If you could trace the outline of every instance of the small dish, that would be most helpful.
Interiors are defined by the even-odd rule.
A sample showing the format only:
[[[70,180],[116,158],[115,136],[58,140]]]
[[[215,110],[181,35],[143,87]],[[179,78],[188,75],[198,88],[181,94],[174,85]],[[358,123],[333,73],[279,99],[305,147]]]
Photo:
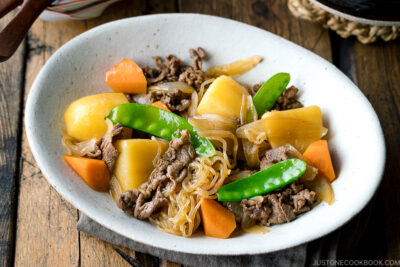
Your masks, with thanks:
[[[44,175],[57,191],[77,208],[102,225],[122,235],[149,246],[185,253],[212,255],[237,255],[266,253],[295,246],[325,235],[341,226],[359,212],[371,198],[380,182],[385,163],[385,147],[383,134],[378,118],[371,105],[362,93],[346,76],[330,63],[313,53],[269,32],[239,22],[212,16],[193,14],[165,14],[138,17],[116,21],[97,27],[73,39],[57,51],[48,61],[37,76],[29,94],[25,111],[27,136],[34,156]],[[142,66],[152,64],[151,57],[156,55],[165,56],[172,53],[189,63],[188,49],[197,46],[203,47],[209,55],[204,67],[228,62],[254,55],[260,55],[265,59],[254,69],[239,78],[243,82],[251,84],[261,81],[278,72],[289,72],[292,77],[291,83],[301,89],[300,100],[306,105],[320,105],[324,115],[324,125],[329,128],[329,141],[338,178],[332,184],[335,194],[335,202],[330,206],[323,202],[312,210],[292,222],[271,227],[269,233],[264,235],[245,234],[227,239],[216,239],[198,235],[191,238],[185,238],[161,232],[148,222],[137,220],[123,213],[115,204],[109,195],[91,190],[67,165],[60,156],[65,152],[61,144],[61,131],[64,126],[63,114],[68,105],[77,98],[91,94],[111,91],[104,82],[104,72],[123,58],[130,58]]]
[[[44,20],[54,22],[62,22],[70,20],[85,20],[94,18],[100,16],[104,11],[108,7],[112,4],[121,0],[91,0],[87,1],[78,1],[64,4],[53,6],[46,8],[43,13],[38,17]]]

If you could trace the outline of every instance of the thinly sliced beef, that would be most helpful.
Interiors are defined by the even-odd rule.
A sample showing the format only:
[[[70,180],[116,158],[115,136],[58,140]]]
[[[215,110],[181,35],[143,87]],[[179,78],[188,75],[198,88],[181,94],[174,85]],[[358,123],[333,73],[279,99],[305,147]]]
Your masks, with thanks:
[[[189,50],[189,54],[193,61],[193,66],[184,66],[181,61],[181,59],[176,57],[173,55],[168,55],[164,60],[160,57],[153,57],[157,68],[152,68],[147,66],[142,69],[147,79],[148,85],[151,85],[162,82],[181,81],[186,83],[197,88],[199,88],[201,84],[205,79],[205,75],[202,69],[203,60],[206,56],[204,50],[199,47],[198,48]]]
[[[288,159],[292,158],[296,158],[303,159],[303,157],[301,153],[296,149],[292,146],[288,144],[284,145],[276,148],[267,150],[264,157],[261,159],[260,164],[260,168],[261,170],[266,168],[278,162]],[[318,169],[308,164],[307,163],[307,168],[305,174],[301,177],[305,180],[310,180],[314,179],[318,172]]]
[[[297,215],[310,210],[312,206],[316,201],[316,193],[308,189],[304,189],[304,187],[300,182],[295,182],[281,189],[268,194],[251,199],[246,199],[241,201],[241,205],[250,218],[258,221],[262,224],[268,226],[289,222],[295,219]]]
[[[268,226],[282,223],[289,222],[295,219],[297,215],[310,210],[316,201],[316,193],[304,187],[304,186],[298,179],[296,181],[282,188],[276,190],[263,196],[259,196],[251,199],[246,199],[241,201],[241,205],[250,218],[258,221],[262,224]],[[288,144],[267,151],[261,161],[260,169],[264,169],[278,162],[291,158],[300,158],[303,156],[295,148]],[[307,165],[307,173],[308,179],[314,178],[318,170],[311,166]]]
[[[120,138],[123,130],[123,126],[119,123],[114,126],[112,130],[104,136],[101,140],[100,148],[102,152],[102,159],[106,164],[111,174],[114,169],[115,165],[115,163],[119,155],[119,151],[115,148],[114,143],[114,142]]]
[[[115,166],[115,163],[119,155],[119,151],[115,148],[114,144],[116,140],[120,139],[124,128],[119,122],[118,124],[114,125],[113,129],[109,132],[104,135],[101,139],[97,141],[94,151],[88,153],[84,156],[91,158],[102,159],[106,164],[111,174]]]
[[[171,141],[167,150],[161,158],[157,162],[155,170],[152,173],[148,181],[140,186],[138,190],[134,189],[125,192],[120,195],[117,202],[118,206],[125,212],[133,214],[134,217],[141,219],[149,218],[152,214],[157,212],[161,208],[168,204],[167,198],[165,197],[164,192],[171,190],[187,176],[189,163],[195,158],[195,152],[193,147],[190,142],[190,136],[187,130],[180,131],[180,138],[176,138]]]
[[[281,96],[280,96],[272,109],[275,110],[287,110],[291,109],[300,108],[304,106],[298,101],[296,96],[299,90],[294,86],[292,86],[285,89]]]
[[[205,74],[202,70],[203,60],[206,56],[206,53],[199,47],[196,49],[190,49],[189,52],[190,56],[193,60],[193,66],[185,66],[182,64],[180,59],[172,55],[167,56],[165,60],[160,57],[154,57],[157,68],[144,67],[143,70],[149,85],[151,85],[166,82],[178,81],[186,83],[196,89],[199,89],[201,85],[205,80]],[[151,92],[147,94],[147,102],[150,104],[159,101],[163,102],[171,111],[180,115],[189,108],[191,99],[191,94],[187,94],[177,89],[164,92],[163,91]],[[128,99],[133,99],[130,95]]]
[[[179,76],[179,81],[185,82],[186,83],[198,89],[205,80],[205,74],[202,70],[203,60],[206,56],[206,53],[199,46],[196,50],[192,49],[189,50],[190,57],[193,59],[193,67],[187,67],[183,68],[181,73]]]
[[[174,90],[163,92],[151,92],[148,94],[149,102],[152,103],[159,101],[163,102],[172,112],[176,112],[180,113],[186,111],[188,108],[190,104],[190,100],[191,96],[190,94],[186,94],[181,91],[177,89],[172,89]]]

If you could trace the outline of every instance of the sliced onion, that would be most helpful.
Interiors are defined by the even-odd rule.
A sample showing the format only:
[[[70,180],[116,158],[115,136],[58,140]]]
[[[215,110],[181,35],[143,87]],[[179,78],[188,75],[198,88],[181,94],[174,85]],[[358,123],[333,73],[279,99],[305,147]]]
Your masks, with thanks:
[[[188,117],[193,117],[195,114],[195,112],[197,108],[199,100],[197,92],[193,92],[191,96],[190,106],[189,107],[187,112]]]
[[[201,100],[206,90],[206,86],[210,85],[215,79],[213,78],[211,79],[209,79],[203,82],[200,87],[199,92],[199,96],[198,94],[199,100],[199,101]]]
[[[236,134],[239,138],[246,139],[255,144],[260,144],[266,140],[267,139],[268,131],[265,126],[263,120],[257,120],[257,121],[243,125],[236,130]]]
[[[253,122],[257,120],[257,113],[254,105],[253,100],[251,95],[245,96],[246,95],[242,95],[242,102],[240,112],[240,124],[243,125],[248,123]]]
[[[246,121],[248,122],[252,122],[257,121],[258,117],[257,116],[257,112],[253,102],[253,99],[251,95],[248,95],[247,98],[247,110]]]
[[[132,98],[135,103],[144,104],[148,104],[147,101],[146,94],[134,94],[133,93]]]
[[[206,75],[210,77],[217,77],[221,75],[237,75],[242,74],[250,70],[255,67],[258,63],[262,61],[262,57],[258,56],[257,54],[246,59],[240,60],[235,61],[227,64],[222,65],[214,66],[210,68],[206,71]]]
[[[322,127],[321,136],[321,138],[325,136],[328,132],[328,129],[324,127]]]
[[[93,138],[89,140],[80,142],[76,140],[76,139],[72,137],[63,129],[62,132],[62,143],[63,147],[67,150],[67,154],[69,155],[78,156],[83,156],[95,150],[96,146],[97,139]]]
[[[153,91],[170,91],[176,89],[177,89],[183,92],[184,93],[191,94],[196,91],[195,90],[193,87],[183,82],[182,82],[176,81],[178,82],[168,82],[162,83],[155,85],[151,86],[148,88],[150,92]]]
[[[196,115],[188,119],[189,123],[193,125],[196,129],[200,131],[215,130],[221,130],[233,132],[234,134],[238,126],[238,123],[236,119],[216,114],[202,114],[200,115]]]
[[[243,94],[242,96],[240,112],[240,125],[243,125],[247,123],[246,119],[247,111],[247,99],[246,95]]]
[[[244,155],[248,166],[251,168],[257,168],[260,166],[259,153],[259,146],[251,142],[246,139],[242,139],[242,143]]]
[[[115,202],[117,201],[117,200],[121,193],[122,195],[122,190],[120,185],[116,177],[113,175],[110,181],[109,186],[109,192]]]

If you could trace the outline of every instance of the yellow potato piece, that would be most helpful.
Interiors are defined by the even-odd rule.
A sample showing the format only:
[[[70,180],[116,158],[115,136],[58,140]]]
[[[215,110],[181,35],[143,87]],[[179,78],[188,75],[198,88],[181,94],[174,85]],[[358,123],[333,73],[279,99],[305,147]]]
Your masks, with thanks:
[[[91,95],[79,99],[73,102],[67,109],[64,114],[64,118],[65,120],[67,133],[79,141],[84,141],[93,138],[99,139],[107,132],[107,125],[104,118],[112,108],[120,104],[129,103],[126,97],[121,93],[105,93],[103,94]]]
[[[303,153],[308,146],[313,142],[319,140],[326,133],[326,129],[322,125],[322,114],[320,108],[316,106],[307,107],[282,111],[272,111],[265,114],[262,118],[267,134],[269,142],[273,148],[281,146],[281,145],[290,144],[302,153]]]
[[[240,111],[242,100],[242,95],[249,95],[247,91],[238,83],[235,80],[228,76],[220,76],[212,83],[204,95],[196,111],[197,114],[218,114],[223,116],[239,118],[240,116]]]
[[[124,140],[118,140],[115,145],[120,154],[117,159],[114,171],[114,174],[121,186],[122,192],[133,189],[137,189],[141,184],[147,181],[154,168],[153,161],[157,154],[160,146],[160,156],[164,153],[168,147],[168,143],[160,141],[147,139],[126,139]]]

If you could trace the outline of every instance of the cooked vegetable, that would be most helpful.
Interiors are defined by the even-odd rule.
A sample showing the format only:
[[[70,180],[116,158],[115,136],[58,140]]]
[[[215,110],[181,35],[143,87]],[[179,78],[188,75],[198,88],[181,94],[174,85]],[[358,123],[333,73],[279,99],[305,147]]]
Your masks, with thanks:
[[[210,199],[203,199],[200,208],[202,220],[204,231],[206,236],[218,238],[228,238],[235,229],[236,227],[236,223],[234,214],[214,200]]]
[[[262,144],[252,142],[247,139],[243,139],[241,140],[243,151],[243,153],[247,163],[248,167],[253,168],[258,168],[260,165],[259,153],[259,149]],[[246,96],[242,95],[242,103],[240,115],[240,121],[241,125],[256,121],[257,119],[257,113],[251,96]]]
[[[113,108],[107,116],[113,123],[120,123],[124,126],[143,131],[155,136],[169,140],[176,135],[176,131],[186,129],[190,132],[191,142],[196,151],[197,154],[202,155],[212,155],[215,153],[215,149],[210,141],[206,138],[201,137],[196,129],[187,121],[181,117],[173,113],[148,105],[133,103],[128,104],[123,104]]]
[[[106,165],[102,160],[73,156],[67,155],[63,155],[64,159],[73,170],[93,189],[97,191],[103,191],[107,190],[109,183],[110,179],[110,175],[108,169]]]
[[[168,144],[160,141],[147,139],[127,139],[116,141],[115,146],[120,153],[117,159],[114,171],[114,173],[120,185],[123,192],[132,189],[138,189],[139,185],[147,181],[154,168],[153,162],[156,156],[161,156],[166,151]]]
[[[253,98],[253,101],[259,117],[261,117],[265,112],[270,110],[278,99],[287,86],[290,80],[290,74],[286,73],[278,73],[273,76],[265,82],[257,92]]]
[[[268,135],[268,140],[273,148],[281,146],[281,145],[290,144],[302,153],[313,142],[318,140],[325,135],[327,130],[322,125],[322,114],[318,105],[290,110],[280,111],[272,111],[265,114],[262,118],[266,118],[265,125],[269,132]]]
[[[243,60],[234,61],[234,62],[222,65],[214,66],[210,68],[206,71],[206,75],[212,77],[217,77],[221,75],[230,75],[228,76],[242,74],[250,70],[255,67],[258,63],[262,61],[262,57],[255,55]]]
[[[242,100],[242,95],[249,95],[247,91],[238,83],[235,80],[228,76],[221,76],[214,80],[205,93],[198,106],[196,112],[198,114],[216,114],[229,117],[240,118],[240,111]]]
[[[127,59],[123,59],[123,60],[107,71],[105,75],[105,81],[108,86],[112,88],[115,92],[119,92],[131,94],[135,94],[146,93],[147,85],[147,81],[144,75],[142,70],[134,61]]]
[[[114,107],[120,104],[129,102],[122,93],[105,93],[103,94],[91,95],[79,99],[73,102],[67,109],[64,114],[64,118],[66,125],[66,130],[68,135],[80,141],[85,141],[93,138],[100,139],[106,132],[108,127],[104,118],[110,111]]]
[[[151,105],[158,108],[168,111],[170,111],[168,108],[164,103],[160,101],[157,101],[151,104]]]
[[[334,193],[331,185],[329,181],[324,176],[318,175],[317,176],[314,180],[310,181],[303,181],[306,187],[313,191],[315,191],[317,195],[317,198],[328,203],[330,206],[334,201]]]
[[[313,166],[317,167],[322,174],[332,182],[335,178],[335,174],[332,163],[330,153],[329,154],[328,142],[325,140],[319,140],[309,145],[309,146],[303,154],[303,155]]]
[[[200,131],[213,130],[224,130],[229,131],[233,133],[235,133],[236,130],[238,126],[238,122],[233,118],[215,114],[200,114],[202,115],[197,115],[192,117],[188,119],[189,123],[193,125],[196,129]]]
[[[183,92],[184,93],[190,94],[196,91],[195,90],[192,86],[191,86],[184,82],[178,82],[168,82],[162,83],[155,85],[153,85],[148,88],[150,92],[155,91],[153,92],[164,91],[171,91],[175,89],[177,89]]]
[[[220,201],[237,201],[250,198],[256,196],[265,194],[284,186],[292,182],[301,176],[306,171],[306,163],[299,159],[287,159],[289,160],[282,161],[273,165],[250,176],[224,186],[217,191],[218,199]]]

